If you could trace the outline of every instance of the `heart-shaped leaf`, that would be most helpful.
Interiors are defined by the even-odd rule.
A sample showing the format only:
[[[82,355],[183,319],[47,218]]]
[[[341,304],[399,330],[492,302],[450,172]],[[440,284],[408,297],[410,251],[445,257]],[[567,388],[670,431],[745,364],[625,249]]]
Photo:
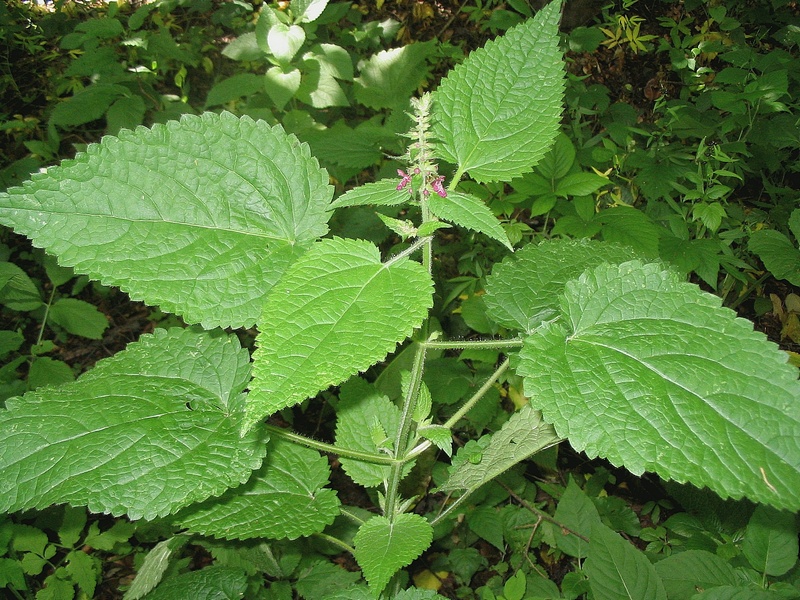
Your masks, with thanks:
[[[431,526],[422,516],[406,513],[396,515],[393,521],[383,516],[377,516],[370,519],[360,527],[354,539],[355,557],[373,593],[377,596],[385,587],[394,573],[408,565],[431,545],[433,531]]]

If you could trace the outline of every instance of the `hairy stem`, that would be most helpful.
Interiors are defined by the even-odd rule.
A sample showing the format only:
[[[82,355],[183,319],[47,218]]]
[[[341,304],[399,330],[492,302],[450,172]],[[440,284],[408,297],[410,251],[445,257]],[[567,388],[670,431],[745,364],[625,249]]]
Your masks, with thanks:
[[[314,534],[313,533],[314,537],[321,539],[328,542],[337,547],[352,554],[355,552],[354,548],[349,545],[341,540],[333,536],[319,532]]]
[[[417,401],[422,381],[426,351],[425,345],[418,343],[414,358],[410,381],[403,399],[403,405],[394,445],[396,461],[392,465],[386,486],[385,507],[384,514],[392,521],[398,508],[399,492],[399,486],[406,460],[402,460],[408,452],[409,441],[413,432],[413,414]]]
[[[399,461],[389,456],[371,453],[354,450],[337,446],[309,438],[300,434],[272,425],[265,425],[268,432],[276,437],[314,449],[322,452],[334,454],[342,457],[355,459],[366,463],[385,465],[394,465]]]

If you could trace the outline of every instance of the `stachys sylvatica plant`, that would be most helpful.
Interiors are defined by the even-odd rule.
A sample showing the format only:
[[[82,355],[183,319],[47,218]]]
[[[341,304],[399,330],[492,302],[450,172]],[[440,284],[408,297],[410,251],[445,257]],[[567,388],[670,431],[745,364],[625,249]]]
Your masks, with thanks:
[[[800,384],[784,353],[731,311],[660,262],[649,262],[625,246],[599,241],[551,239],[517,249],[493,268],[483,300],[486,315],[502,334],[486,340],[448,340],[429,318],[434,299],[432,268],[439,231],[454,224],[512,246],[492,212],[462,183],[506,182],[529,171],[545,155],[559,131],[564,81],[563,59],[558,44],[558,1],[472,54],[431,92],[412,101],[405,166],[396,177],[362,185],[334,199],[328,176],[306,146],[279,126],[226,113],[207,113],[112,136],[0,196],[0,220],[75,270],[185,319],[189,327],[154,331],[68,384],[36,390],[8,400],[0,415],[0,511],[13,512],[65,503],[136,520],[166,519],[180,531],[229,540],[296,539],[319,534],[353,554],[373,596],[395,597],[405,584],[397,574],[430,546],[434,528],[478,488],[521,461],[566,438],[577,449],[630,469],[709,488],[724,497],[746,497],[777,509],[800,510]],[[426,449],[452,453],[452,429],[497,383],[512,375],[522,379],[527,401],[468,458],[454,456],[448,480],[437,488],[451,496],[440,516],[431,519],[412,511],[419,498],[401,494],[401,483]],[[502,356],[485,382],[444,423],[435,418],[436,397],[422,379],[432,356],[465,349],[492,349]],[[384,256],[372,241],[325,236],[334,210],[358,205],[406,205],[416,220],[384,219],[409,242],[400,253]],[[267,422],[270,416],[334,387],[338,395],[335,444],[323,443]],[[329,461],[320,453],[335,454],[354,483],[372,489],[377,505],[371,518],[344,505],[328,485]],[[379,362],[398,375],[394,396],[360,374]],[[350,540],[337,539],[328,527],[341,515],[352,518],[358,530]],[[259,329],[252,357],[230,330],[255,326]],[[599,551],[612,542],[605,531],[591,537]]]

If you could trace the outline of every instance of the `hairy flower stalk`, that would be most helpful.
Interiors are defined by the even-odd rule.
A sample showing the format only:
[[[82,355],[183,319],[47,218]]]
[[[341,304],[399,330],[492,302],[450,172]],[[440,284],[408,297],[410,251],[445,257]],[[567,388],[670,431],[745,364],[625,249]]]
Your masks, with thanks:
[[[438,166],[434,161],[433,156],[434,142],[429,138],[432,99],[431,93],[425,93],[420,98],[411,98],[413,112],[408,114],[414,121],[413,127],[404,136],[412,140],[408,147],[406,153],[399,158],[404,161],[410,166],[410,175],[399,169],[397,174],[402,178],[397,190],[404,189],[411,183],[412,174],[421,176],[422,182],[419,192],[424,205],[424,198],[428,197],[432,191],[445,198],[447,194],[443,184],[444,176],[438,175]]]

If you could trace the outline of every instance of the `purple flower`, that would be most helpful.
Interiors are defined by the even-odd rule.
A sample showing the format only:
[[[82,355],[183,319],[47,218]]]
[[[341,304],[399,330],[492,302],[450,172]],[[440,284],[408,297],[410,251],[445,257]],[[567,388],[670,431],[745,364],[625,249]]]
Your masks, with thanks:
[[[411,181],[412,176],[406,173],[402,170],[398,169],[397,174],[402,177],[401,182],[397,185],[396,189],[399,191],[404,189]]]
[[[432,188],[439,196],[443,198],[447,197],[447,192],[443,186],[444,176],[439,176],[434,179],[431,183]]]

